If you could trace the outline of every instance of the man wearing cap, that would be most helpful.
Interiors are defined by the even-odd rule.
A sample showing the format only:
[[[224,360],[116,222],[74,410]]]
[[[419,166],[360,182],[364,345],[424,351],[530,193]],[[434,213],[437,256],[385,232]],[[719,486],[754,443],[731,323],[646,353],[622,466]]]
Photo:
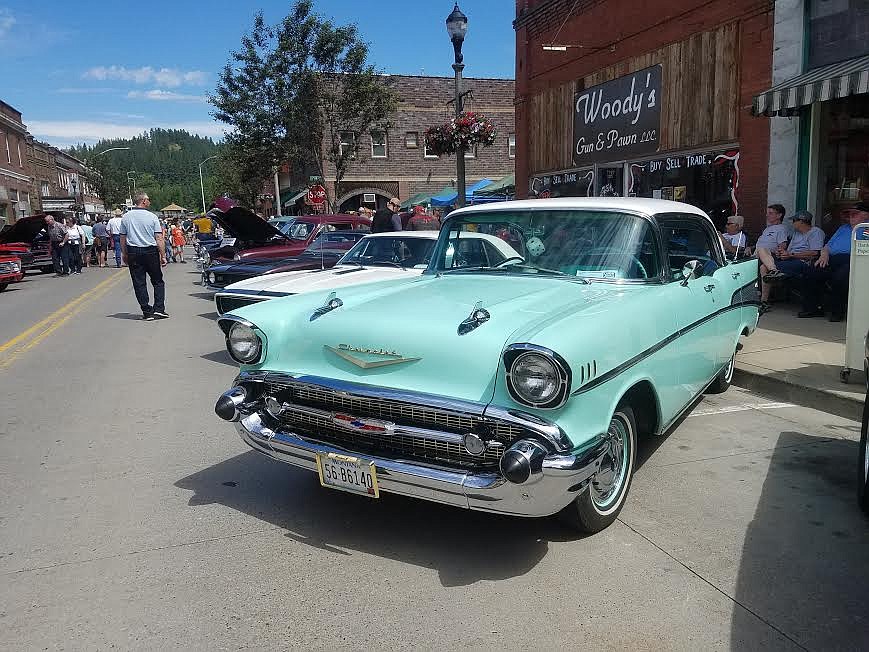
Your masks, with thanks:
[[[428,230],[439,230],[441,225],[440,220],[432,215],[428,215],[422,206],[418,205],[413,207],[413,211],[407,225],[407,230],[415,231]]]
[[[840,226],[822,249],[818,259],[808,271],[804,282],[803,309],[797,316],[801,318],[824,317],[823,296],[825,285],[828,281],[832,287],[830,321],[835,322],[843,321],[847,310],[852,230],[862,222],[869,222],[869,202],[858,202],[847,214],[848,222]]]
[[[371,229],[372,233],[396,231],[401,231],[402,227],[401,220],[397,212],[400,207],[400,200],[397,198],[391,198],[384,209],[382,208],[375,212]]]
[[[790,219],[794,226],[794,233],[789,244],[785,250],[772,252],[765,249],[758,249],[758,257],[764,267],[769,271],[762,276],[761,285],[761,312],[769,311],[768,301],[770,290],[770,283],[790,277],[801,278],[808,272],[813,262],[819,255],[824,243],[824,232],[820,228],[812,226],[813,216],[809,211],[800,211]]]

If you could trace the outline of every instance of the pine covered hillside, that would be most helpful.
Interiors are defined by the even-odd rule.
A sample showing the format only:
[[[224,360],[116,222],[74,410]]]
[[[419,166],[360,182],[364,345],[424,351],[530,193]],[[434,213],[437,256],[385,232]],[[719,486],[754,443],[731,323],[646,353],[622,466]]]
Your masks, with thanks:
[[[181,130],[152,129],[135,138],[103,140],[91,146],[81,145],[71,148],[71,153],[87,162],[90,167],[98,172],[100,179],[94,179],[99,194],[111,205],[122,204],[130,194],[127,178],[127,171],[135,171],[136,189],[148,192],[152,201],[152,208],[157,210],[173,202],[192,210],[201,210],[199,175],[199,163],[220,153],[221,146],[210,138],[200,136]],[[202,167],[207,202],[219,193],[220,160],[211,160]],[[126,147],[130,150],[113,151],[94,157],[98,153],[114,147]]]

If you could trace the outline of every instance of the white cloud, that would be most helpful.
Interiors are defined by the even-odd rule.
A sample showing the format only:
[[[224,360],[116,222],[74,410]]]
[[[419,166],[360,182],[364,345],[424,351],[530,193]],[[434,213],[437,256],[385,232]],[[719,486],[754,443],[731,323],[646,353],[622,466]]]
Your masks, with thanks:
[[[83,87],[62,87],[54,90],[53,92],[59,94],[86,94],[105,93],[114,92],[118,90],[110,87],[93,87],[89,88]]]
[[[95,142],[102,139],[123,138],[133,138],[152,128],[183,129],[196,134],[219,139],[224,137],[225,128],[222,124],[212,121],[145,124],[124,124],[109,122],[85,121],[50,121],[28,120],[29,131],[41,140],[45,140],[56,146],[63,146],[86,142]]]
[[[112,65],[108,67],[100,66],[89,69],[82,76],[86,79],[93,79],[101,81],[110,80],[130,81],[137,84],[153,83],[163,86],[173,88],[183,85],[204,85],[207,81],[207,73],[199,70],[185,71],[173,68],[165,68],[155,69],[149,66],[137,68],[127,68],[123,66]]]
[[[145,91],[129,91],[126,98],[133,99],[143,99],[157,101],[194,102],[206,102],[205,96],[178,93],[173,91],[168,91],[156,89]]]
[[[0,8],[0,39],[3,39],[11,30],[17,21],[9,9],[4,8]]]

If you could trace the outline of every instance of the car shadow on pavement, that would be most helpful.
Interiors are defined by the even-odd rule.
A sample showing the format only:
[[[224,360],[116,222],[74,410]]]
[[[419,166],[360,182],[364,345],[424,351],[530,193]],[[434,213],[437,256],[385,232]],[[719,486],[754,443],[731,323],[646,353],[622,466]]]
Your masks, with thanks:
[[[744,539],[735,588],[731,638],[733,650],[744,649],[746,632],[752,631],[760,618],[803,649],[869,649],[869,622],[867,618],[867,597],[869,593],[869,522],[858,508],[856,498],[857,442],[847,439],[827,439],[798,432],[781,432],[771,456],[757,507]]]
[[[238,363],[232,360],[228,353],[225,349],[215,352],[201,355],[200,358],[214,362],[224,364],[229,366],[238,367]]]
[[[187,503],[192,507],[218,503],[268,522],[285,531],[285,536],[293,541],[342,556],[352,556],[356,551],[437,570],[443,587],[464,586],[483,580],[498,581],[526,574],[546,556],[551,541],[573,541],[582,538],[554,518],[538,519],[515,518],[470,511],[385,493],[375,500],[320,487],[316,474],[289,466],[252,451],[248,451],[179,480],[175,486],[194,492]]]
[[[214,292],[193,292],[188,295],[192,297],[210,301],[214,301]]]

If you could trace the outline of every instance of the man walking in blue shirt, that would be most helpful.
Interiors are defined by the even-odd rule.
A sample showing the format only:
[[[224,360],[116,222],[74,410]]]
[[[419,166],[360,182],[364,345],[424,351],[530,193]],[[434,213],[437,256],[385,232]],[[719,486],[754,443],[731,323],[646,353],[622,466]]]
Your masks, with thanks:
[[[820,252],[820,256],[806,276],[802,311],[798,313],[798,318],[824,317],[823,296],[825,284],[829,281],[832,291],[830,302],[831,313],[830,321],[835,322],[844,321],[847,309],[852,229],[862,222],[869,222],[869,202],[859,202],[848,212],[848,222],[840,226]]]
[[[156,215],[147,210],[150,200],[145,192],[136,194],[135,202],[136,208],[129,211],[123,216],[120,227],[120,242],[123,262],[128,265],[135,294],[141,308],[144,320],[165,319],[169,317],[165,307],[165,285],[161,268],[167,264],[163,230]],[[146,275],[150,278],[154,293],[154,303],[152,308],[150,302],[146,279]]]

